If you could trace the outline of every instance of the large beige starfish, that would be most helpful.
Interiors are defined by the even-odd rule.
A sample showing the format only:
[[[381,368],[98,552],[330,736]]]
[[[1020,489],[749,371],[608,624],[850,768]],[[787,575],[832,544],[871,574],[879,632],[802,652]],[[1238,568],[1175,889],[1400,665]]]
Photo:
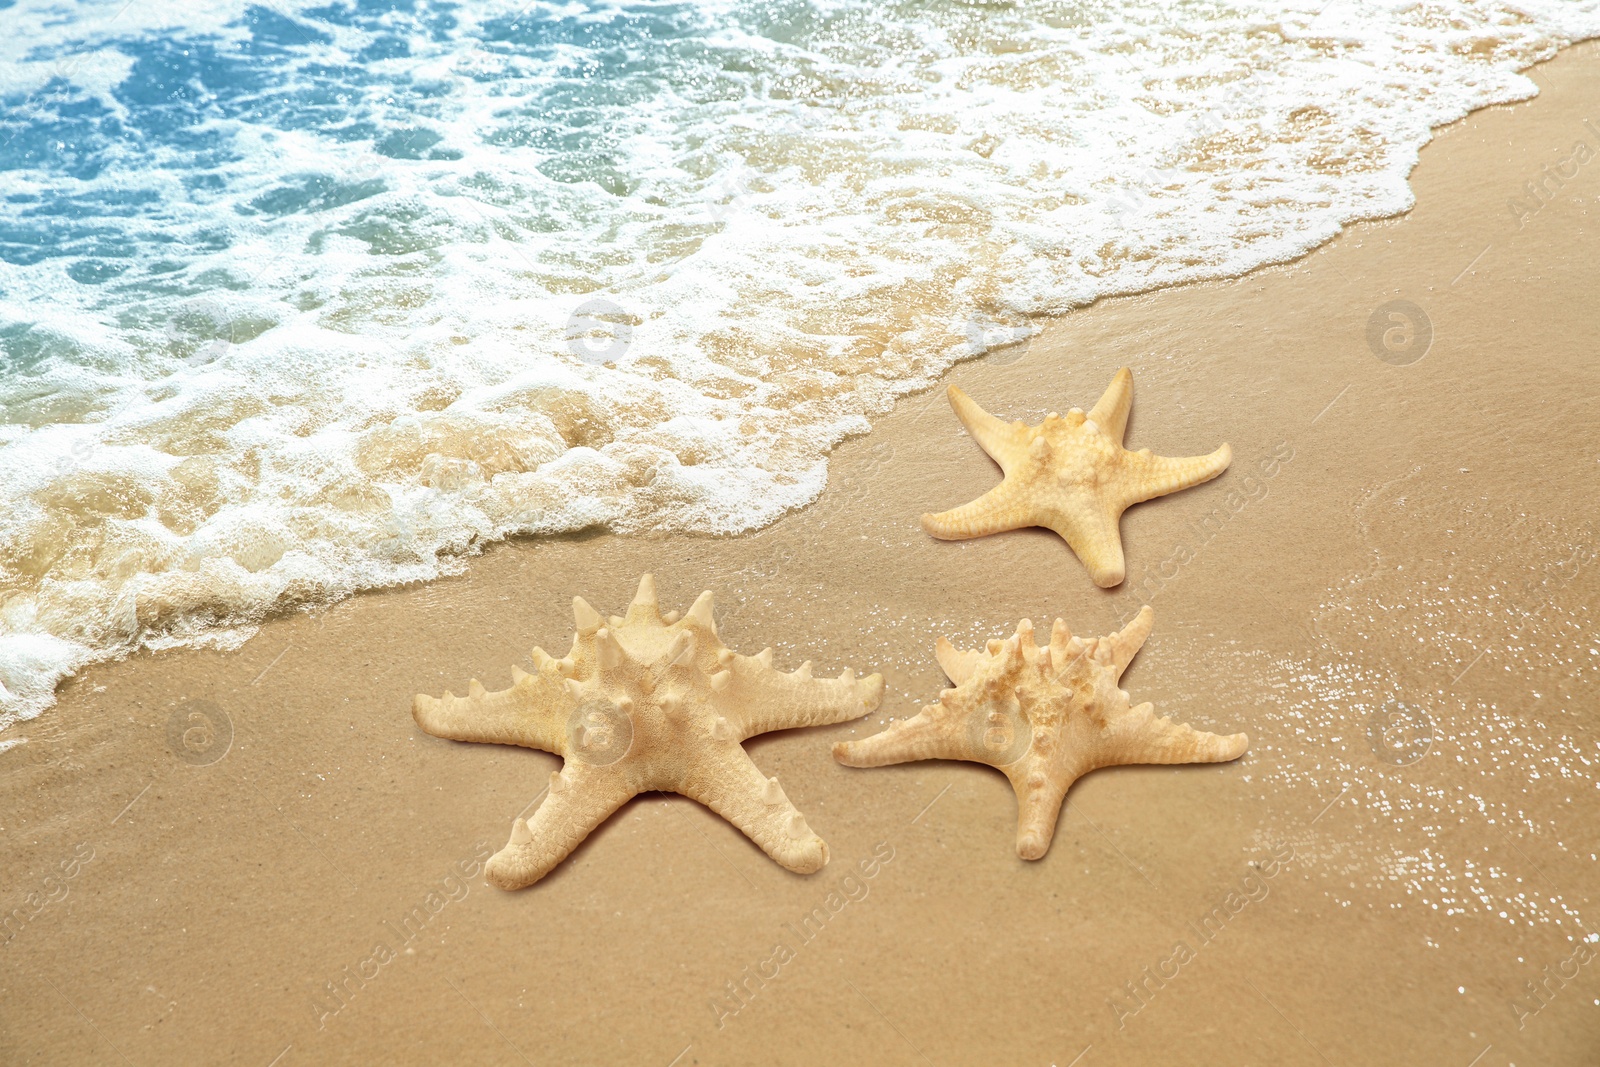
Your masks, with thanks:
[[[549,792],[530,820],[515,819],[509,843],[487,863],[487,879],[506,890],[533,884],[560,862],[596,827],[633,796],[648,791],[673,791],[701,802],[736,826],[782,866],[802,874],[817,871],[827,862],[828,849],[786,797],[776,778],[764,777],[742,748],[745,738],[775,730],[835,723],[860,717],[877,706],[884,688],[881,674],[858,680],[848,668],[835,680],[813,679],[809,660],[791,675],[773,670],[771,648],[751,657],[737,655],[720,643],[712,618],[712,592],[704,592],[680,621],[676,611],[660,615],[653,576],[645,574],[626,616],[605,620],[581,598],[573,598],[577,629],[571,651],[559,660],[534,647],[535,675],[513,667],[513,687],[491,694],[474,678],[467,697],[415,697],[414,717],[427,733],[459,740],[520,745],[562,755],[564,767],[551,775]]]
[[[1150,702],[1135,707],[1117,682],[1151,630],[1154,615],[1147,605],[1125,629],[1111,636],[1086,640],[1071,635],[1064,621],[1056,619],[1048,647],[1038,648],[1030,620],[1021,621],[1013,638],[988,641],[986,652],[958,651],[942,638],[937,645],[937,659],[956,687],[942,691],[939,702],[869,738],[834,745],[835,758],[849,766],[874,767],[926,759],[968,760],[998,767],[1011,782],[1019,802],[1017,854],[1028,860],[1041,858],[1048,849],[1065,795],[1073,782],[1093,769],[1114,765],[1224,762],[1242,755],[1249,743],[1245,733],[1221,736],[1155,717]]]
[[[947,391],[956,414],[984,450],[1000,465],[1005,475],[1000,485],[968,504],[939,514],[923,514],[921,522],[930,535],[943,539],[966,539],[1033,526],[1047,527],[1065,539],[1100,587],[1111,588],[1124,580],[1125,566],[1119,528],[1120,515],[1131,505],[1208,481],[1224,471],[1232,457],[1226,442],[1208,456],[1171,458],[1154,455],[1147,449],[1132,453],[1122,446],[1132,398],[1132,372],[1123,367],[1089,415],[1074,407],[1063,417],[1052,411],[1039,427],[1004,422],[984,411],[955,385]]]

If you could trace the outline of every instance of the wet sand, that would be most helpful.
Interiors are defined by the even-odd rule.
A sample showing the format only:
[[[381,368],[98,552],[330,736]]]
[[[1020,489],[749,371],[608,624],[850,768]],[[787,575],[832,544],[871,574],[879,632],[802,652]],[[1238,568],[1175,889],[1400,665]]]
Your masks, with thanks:
[[[998,475],[935,390],[912,398],[837,452],[825,497],[765,530],[737,538],[585,536],[494,546],[463,576],[271,621],[241,651],[145,655],[84,671],[0,759],[0,1045],[5,1063],[276,1064],[371,1062],[727,1064],[930,1063],[1592,1064],[1600,1054],[1600,944],[1593,945],[1600,734],[1595,722],[1596,480],[1600,458],[1600,158],[1600,106],[1600,47],[1590,43],[1534,70],[1539,99],[1484,111],[1439,133],[1412,177],[1418,206],[1404,218],[1357,226],[1306,259],[1236,280],[1102,302],[946,377],[1008,420],[1091,405],[1122,365],[1136,376],[1128,446],[1187,456],[1231,442],[1234,465],[1215,482],[1131,509],[1122,523],[1130,576],[1117,590],[1098,590],[1061,540],[1040,530],[945,544],[922,533],[917,516],[977,497]],[[510,894],[485,885],[478,869],[560,763],[545,753],[432,739],[410,719],[412,694],[506,683],[533,646],[566,651],[572,594],[619,612],[645,569],[656,573],[665,608],[714,589],[723,640],[746,654],[772,644],[779,667],[885,673],[883,707],[859,723],[759,737],[746,747],[829,842],[833,862],[814,877],[788,874],[712,812],[676,796],[632,801],[541,884]],[[1251,751],[1231,765],[1101,770],[1072,789],[1045,859],[1016,858],[1014,795],[996,770],[942,761],[860,771],[835,764],[829,747],[913,712],[943,689],[934,639],[968,645],[1059,614],[1079,633],[1106,633],[1147,602],[1157,625],[1123,687],[1197,728],[1250,733]]]

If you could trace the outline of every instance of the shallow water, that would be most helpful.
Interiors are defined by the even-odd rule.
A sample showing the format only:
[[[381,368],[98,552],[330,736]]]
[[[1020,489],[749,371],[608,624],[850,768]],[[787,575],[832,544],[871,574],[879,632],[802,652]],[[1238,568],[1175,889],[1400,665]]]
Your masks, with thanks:
[[[1353,4],[608,4],[196,4],[183,7],[20,1],[0,9],[0,173],[0,726],[49,705],[58,678],[79,665],[140,646],[239,641],[270,611],[457,569],[493,538],[581,529],[746,531],[814,498],[824,485],[828,448],[955,361],[1028,334],[1032,315],[1063,312],[1104,295],[1241,272],[1300,254],[1350,222],[1408,208],[1407,176],[1432,128],[1482,106],[1534,94],[1517,70],[1600,28],[1595,4],[1357,6]]]
[[[1593,674],[1600,659],[1586,587],[1595,556],[1593,523],[1576,517],[1540,517],[1511,489],[1492,502],[1464,489],[1458,468],[1431,463],[1365,490],[1350,503],[1367,567],[1333,583],[1306,619],[1283,622],[1291,651],[1179,636],[1167,638],[1161,651],[1189,683],[1188,701],[1203,707],[1206,694],[1232,688],[1253,719],[1251,781],[1269,814],[1257,832],[1263,842],[1290,840],[1299,859],[1322,872],[1323,892],[1335,906],[1384,913],[1407,906],[1443,920],[1507,924],[1514,935],[1569,945],[1594,936],[1573,871],[1585,871],[1595,858],[1586,814],[1596,801],[1596,751],[1585,725]]]

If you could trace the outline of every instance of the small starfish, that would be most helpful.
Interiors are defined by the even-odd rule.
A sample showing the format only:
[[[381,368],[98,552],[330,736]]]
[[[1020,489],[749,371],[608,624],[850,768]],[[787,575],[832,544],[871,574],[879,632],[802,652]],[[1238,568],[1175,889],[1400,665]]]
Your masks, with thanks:
[[[984,411],[961,390],[952,385],[947,393],[958,418],[1005,473],[1001,484],[969,504],[938,514],[923,514],[921,523],[932,536],[946,540],[967,539],[1033,526],[1049,527],[1067,541],[1099,587],[1110,588],[1122,582],[1126,573],[1118,521],[1128,506],[1206,482],[1224,471],[1232,457],[1226,442],[1208,456],[1180,458],[1156,456],[1146,449],[1130,453],[1122,445],[1132,399],[1132,372],[1123,367],[1088,416],[1075,407],[1064,418],[1052,411],[1039,427],[1004,422]]]
[[[827,863],[828,849],[786,797],[776,778],[764,777],[741,747],[746,738],[775,730],[836,723],[861,717],[879,704],[884,686],[881,674],[858,680],[849,668],[835,680],[813,679],[809,660],[791,675],[773,670],[770,647],[752,658],[735,654],[720,643],[712,618],[712,592],[704,592],[680,621],[675,611],[660,615],[653,576],[645,574],[625,618],[612,616],[608,624],[581,598],[573,598],[577,627],[571,652],[559,661],[534,647],[535,675],[513,667],[513,687],[490,693],[474,678],[466,698],[416,696],[414,718],[427,733],[459,740],[522,745],[563,756],[563,769],[551,775],[548,795],[530,820],[515,819],[509,844],[487,862],[487,879],[505,890],[535,883],[567,856],[589,833],[634,795],[650,791],[675,792],[701,802],[736,826],[778,863],[797,873],[812,873]]]
[[[1146,605],[1128,626],[1115,635],[1087,640],[1072,636],[1063,620],[1055,620],[1049,645],[1042,650],[1035,642],[1032,622],[1023,619],[1012,639],[989,641],[985,652],[957,650],[941,637],[937,647],[937,659],[956,687],[942,691],[939,702],[869,738],[835,744],[834,757],[850,767],[874,767],[931,758],[982,762],[1000,769],[1011,782],[1019,802],[1017,850],[1022,859],[1038,859],[1047,852],[1065,795],[1073,782],[1093,769],[1115,765],[1226,762],[1243,754],[1249,742],[1245,733],[1221,736],[1155,717],[1150,702],[1135,707],[1117,682],[1151,631],[1154,613]]]

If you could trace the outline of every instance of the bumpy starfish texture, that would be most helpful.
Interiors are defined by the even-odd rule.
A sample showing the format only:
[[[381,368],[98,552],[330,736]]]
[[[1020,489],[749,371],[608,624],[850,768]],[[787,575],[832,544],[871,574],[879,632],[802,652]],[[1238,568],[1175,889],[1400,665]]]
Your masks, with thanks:
[[[938,514],[923,514],[922,525],[934,537],[950,540],[971,538],[1033,526],[1047,527],[1065,539],[1100,587],[1111,588],[1125,579],[1125,565],[1119,527],[1120,516],[1131,505],[1206,482],[1224,471],[1232,457],[1226,442],[1208,456],[1171,458],[1154,455],[1147,449],[1131,453],[1122,446],[1132,398],[1132,372],[1123,367],[1089,415],[1074,407],[1064,417],[1052,411],[1038,427],[1029,427],[1020,421],[1008,424],[984,411],[955,385],[947,391],[956,414],[984,450],[1001,466],[1005,476],[999,485],[969,504]]]
[[[814,679],[809,660],[791,674],[774,670],[771,648],[751,657],[734,654],[716,636],[710,590],[703,593],[681,620],[676,611],[660,614],[653,576],[645,574],[626,616],[605,620],[581,598],[573,598],[577,629],[571,651],[559,660],[534,647],[535,675],[513,667],[514,685],[505,691],[489,692],[474,678],[466,697],[417,695],[413,710],[416,721],[426,732],[451,739],[519,745],[562,755],[565,766],[551,776],[548,794],[530,820],[515,820],[509,843],[487,863],[487,879],[505,890],[534,884],[568,855],[590,832],[633,796],[647,791],[672,791],[699,801],[736,826],[782,866],[799,873],[812,873],[827,863],[828,849],[786,797],[776,778],[764,777],[742,748],[745,738],[775,730],[836,723],[861,717],[878,705],[884,688],[881,674],[858,680],[848,668],[836,680]]]
[[[1155,717],[1152,703],[1134,706],[1117,682],[1150,632],[1154,615],[1147,605],[1126,628],[1114,635],[1088,640],[1072,636],[1063,620],[1056,619],[1047,648],[1037,646],[1031,621],[1023,619],[1012,638],[988,641],[985,652],[957,650],[941,637],[936,649],[939,663],[956,687],[942,691],[939,702],[869,738],[834,745],[835,759],[852,767],[874,767],[927,759],[967,760],[995,766],[1009,778],[1019,802],[1017,850],[1022,859],[1039,859],[1048,849],[1065,795],[1074,781],[1091,770],[1112,765],[1226,762],[1243,754],[1248,746],[1247,734],[1217,735]]]

